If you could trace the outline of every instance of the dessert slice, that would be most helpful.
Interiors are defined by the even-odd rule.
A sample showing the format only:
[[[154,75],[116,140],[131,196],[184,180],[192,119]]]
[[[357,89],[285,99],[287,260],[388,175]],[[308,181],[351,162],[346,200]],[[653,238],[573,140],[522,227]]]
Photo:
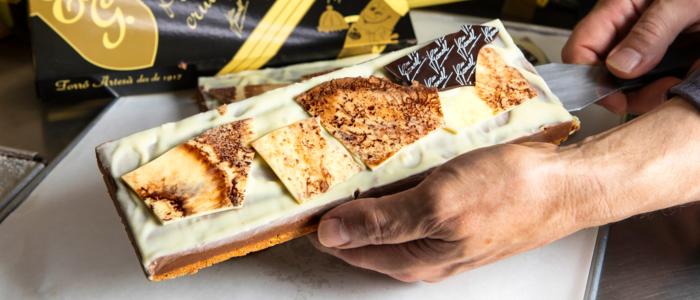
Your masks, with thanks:
[[[164,225],[186,218],[212,213],[218,211],[240,207],[243,203],[247,180],[254,154],[249,145],[250,141],[255,138],[254,127],[254,119],[250,118],[216,127],[177,146],[144,166],[122,176],[122,178],[134,192],[138,194]]]
[[[408,87],[398,85],[385,78],[371,76],[367,78],[345,78],[328,81],[295,98],[312,116],[319,117],[323,126],[347,148],[373,170],[378,168],[403,148],[414,143],[421,138],[445,126],[445,122],[436,88],[430,88],[416,83],[412,86]]]
[[[300,203],[308,201],[324,193],[337,184],[343,182],[364,169],[362,165],[356,162],[346,150],[334,140],[325,138],[322,134],[322,129],[317,118],[311,118],[272,132],[252,143],[253,146],[278,176],[296,200]]]

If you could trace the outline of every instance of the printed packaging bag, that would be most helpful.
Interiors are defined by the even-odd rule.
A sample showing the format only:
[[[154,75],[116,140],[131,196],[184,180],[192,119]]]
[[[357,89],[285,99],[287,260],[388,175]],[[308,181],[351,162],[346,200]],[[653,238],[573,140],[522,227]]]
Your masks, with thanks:
[[[158,92],[196,87],[198,76],[220,75],[249,70],[396,50],[416,43],[406,0],[374,0],[368,1],[344,0],[64,0],[29,0],[30,21],[36,68],[36,83],[39,96],[46,101],[67,101]]]

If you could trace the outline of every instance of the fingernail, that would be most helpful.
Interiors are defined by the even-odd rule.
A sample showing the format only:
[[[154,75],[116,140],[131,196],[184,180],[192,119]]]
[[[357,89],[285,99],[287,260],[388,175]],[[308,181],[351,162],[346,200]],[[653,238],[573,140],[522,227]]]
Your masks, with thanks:
[[[622,48],[607,58],[606,62],[608,66],[616,69],[620,71],[625,73],[629,73],[635,69],[638,66],[642,59],[642,55],[634,49],[630,48]]]
[[[318,237],[321,244],[327,247],[334,247],[346,244],[350,242],[350,238],[340,218],[332,218],[323,221],[320,223],[318,231]]]

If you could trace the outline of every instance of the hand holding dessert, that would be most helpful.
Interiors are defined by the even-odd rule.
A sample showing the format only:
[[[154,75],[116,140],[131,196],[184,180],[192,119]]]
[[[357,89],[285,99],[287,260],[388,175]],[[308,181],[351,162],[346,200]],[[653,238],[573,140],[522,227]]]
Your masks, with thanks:
[[[502,145],[479,149],[460,156],[437,168],[426,180],[411,190],[385,197],[352,201],[326,213],[321,220],[318,234],[308,235],[318,249],[336,256],[353,265],[378,271],[404,281],[439,281],[453,275],[540,247],[583,228],[581,223],[574,221],[580,208],[575,205],[575,195],[568,193],[566,163],[559,156],[554,145],[545,143],[529,143],[521,145]]]
[[[600,1],[591,13],[578,24],[562,52],[562,58],[565,63],[592,65],[600,65],[605,63],[611,72],[620,78],[636,78],[652,70],[660,61],[669,46],[680,33],[688,33],[700,30],[700,2],[693,0],[661,1],[612,0]],[[620,115],[626,112],[638,115],[646,113],[666,100],[666,91],[681,80],[674,77],[666,77],[646,86],[640,90],[628,93],[615,93],[597,103],[614,113]],[[700,66],[700,60],[695,66]]]
[[[700,157],[696,154],[700,146],[700,112],[684,99],[675,98],[637,119],[604,133],[589,138],[578,144],[559,148],[545,143],[528,143],[521,145],[499,145],[466,153],[441,166],[417,187],[401,193],[375,199],[360,199],[342,205],[323,215],[317,235],[310,235],[310,239],[318,249],[336,256],[353,265],[382,272],[400,280],[434,282],[542,246],[581,229],[621,220],[636,214],[652,211],[700,199],[700,188],[696,181],[700,176]]]
[[[354,265],[382,272],[400,280],[434,282],[542,246],[581,229],[620,220],[635,214],[651,211],[700,199],[700,191],[690,178],[699,176],[700,159],[691,156],[700,144],[697,132],[700,127],[700,114],[686,101],[675,98],[635,121],[569,147],[559,148],[549,144],[500,145],[466,153],[441,166],[416,188],[387,197],[360,200],[344,204],[323,216],[317,233],[309,236],[315,246]],[[639,76],[653,68],[677,33],[698,20],[698,9],[682,18],[658,19],[658,15],[685,8],[668,6],[666,2],[655,2],[637,21],[634,2],[626,0],[602,2],[576,29],[563,52],[564,60],[571,63],[600,64],[598,57],[605,56],[613,45],[619,22],[634,26],[629,35],[612,51],[606,63],[613,73],[626,78]],[[669,77],[657,81],[633,93],[618,93],[603,100],[601,105],[618,114],[627,111],[640,114],[650,111],[665,101],[666,91],[681,79]],[[659,27],[658,22],[677,22],[674,28]],[[652,34],[654,29],[674,30],[662,36]],[[635,58],[628,49],[638,49],[646,56]],[[620,10],[629,12],[620,21]]]
[[[700,95],[691,99],[675,98],[666,102],[666,91],[681,79],[669,77],[657,81],[633,93],[616,93],[599,103],[616,114],[627,112],[645,115],[626,124],[573,145],[560,148],[547,144],[499,145],[466,153],[444,164],[416,188],[397,194],[376,199],[363,199],[341,205],[323,216],[317,233],[309,236],[318,249],[336,256],[354,265],[382,272],[401,280],[434,282],[542,246],[581,229],[621,220],[636,214],[652,211],[700,199],[700,189],[694,180],[700,176],[700,159],[697,154],[700,144],[700,113],[687,100],[700,102]],[[591,14],[578,25],[562,54],[566,63],[601,64],[600,57],[607,57],[608,68],[619,77],[632,78],[648,72],[659,62],[667,47],[682,30],[698,29],[700,7],[698,1],[680,1],[686,5],[659,0],[650,4],[627,0],[602,1]],[[628,35],[616,46],[616,36]],[[699,60],[691,70],[700,67]]]

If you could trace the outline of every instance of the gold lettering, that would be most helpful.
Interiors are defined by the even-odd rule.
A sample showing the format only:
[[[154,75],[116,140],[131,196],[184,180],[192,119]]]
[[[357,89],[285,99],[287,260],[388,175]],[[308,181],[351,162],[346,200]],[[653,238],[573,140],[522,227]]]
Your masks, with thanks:
[[[216,1],[217,0],[205,0],[203,3],[204,7],[201,5],[197,6],[200,12],[199,14],[197,11],[192,12],[187,18],[186,20],[187,26],[191,29],[196,29],[197,25],[197,20],[202,20],[205,15],[212,6]]]
[[[188,16],[186,22],[187,22],[187,26],[192,29],[196,29],[197,25],[196,19],[191,16]]]
[[[128,78],[121,78],[123,79],[116,78],[108,81],[110,86],[127,85],[133,84],[133,78],[130,76],[126,77]]]
[[[108,32],[104,33],[102,42],[104,47],[108,49],[113,49],[119,46],[124,39],[126,31],[126,23],[134,23],[133,17],[128,17],[125,19],[121,9],[117,7],[112,17],[106,20],[102,19],[97,12],[97,0],[92,0],[90,13],[94,24],[101,28],[107,28],[111,26],[116,22],[119,30],[119,35],[115,42],[109,41]],[[78,10],[76,14],[73,18],[67,19],[64,14],[63,4],[63,0],[53,0],[52,12],[55,18],[60,22],[66,24],[72,24],[81,19],[84,13],[85,9],[84,1],[90,1],[88,0],[67,0],[65,4],[67,12],[72,12],[72,5],[73,1],[77,1],[78,5]],[[100,8],[107,9],[112,6],[115,0],[100,0]]]
[[[140,74],[140,76],[137,80],[137,83],[145,83],[149,82],[149,78],[144,77],[143,74]]]
[[[170,18],[174,18],[174,13],[171,7],[169,7],[173,4],[174,0],[170,0],[170,2],[166,2],[165,0],[160,0],[161,4],[158,5],[163,8],[166,13]]]
[[[103,86],[109,86],[109,77],[108,75],[104,75],[102,78],[102,80],[99,84],[95,83],[92,84],[92,87],[95,88],[99,88]]]
[[[55,85],[58,88],[55,90],[60,91],[64,91],[66,89],[66,85],[71,81],[69,80],[58,80]]]
[[[160,81],[160,76],[159,78],[157,71],[151,79],[152,82]]]
[[[84,12],[84,5],[83,0],[77,0],[79,8],[76,16],[71,19],[66,19],[63,12],[63,0],[55,0],[52,7],[52,11],[55,18],[60,22],[66,24],[71,24],[77,22],[82,16]],[[68,13],[72,11],[72,4],[71,6],[73,0],[67,0],[66,5]]]
[[[227,12],[225,16],[229,22],[231,31],[238,35],[239,38],[242,38],[242,32],[245,19],[247,11],[248,3],[250,2],[246,1],[244,5],[242,0],[238,0],[236,3],[238,9],[234,8]]]
[[[119,31],[119,36],[115,42],[111,42],[108,36],[108,32],[105,32],[103,36],[103,46],[108,49],[113,49],[117,47],[123,40],[126,32],[125,23],[124,17],[120,8],[118,6],[115,11],[115,12],[110,19],[106,20],[101,19],[97,13],[96,4],[98,0],[92,0],[91,9],[92,20],[97,26],[102,28],[106,28],[112,25],[115,21],[118,23]],[[100,6],[102,9],[106,9],[110,7],[114,2],[114,0],[110,0],[108,3],[104,0],[100,0]]]
[[[202,14],[198,14],[196,11],[191,13],[191,16],[197,19],[198,20],[202,20],[204,16],[205,13],[206,15],[206,10],[203,9],[201,5],[199,7],[200,11],[203,11]]]
[[[57,81],[55,85],[57,89],[55,90],[58,91],[64,91],[68,90],[69,91],[73,90],[86,89],[90,87],[90,83],[89,80],[85,80],[85,82],[81,83],[80,82],[76,83],[70,83],[70,80],[66,79],[67,80],[61,80]]]

